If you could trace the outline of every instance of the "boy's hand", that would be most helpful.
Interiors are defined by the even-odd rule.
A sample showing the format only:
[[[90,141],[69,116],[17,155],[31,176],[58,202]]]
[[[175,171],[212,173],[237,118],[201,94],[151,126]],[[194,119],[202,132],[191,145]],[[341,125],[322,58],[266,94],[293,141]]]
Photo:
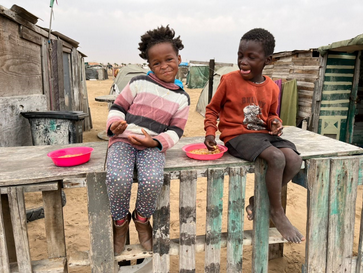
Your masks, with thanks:
[[[215,136],[211,135],[209,135],[205,137],[205,139],[204,143],[206,146],[208,150],[212,151],[216,149],[217,148],[217,144],[215,140]]]
[[[120,121],[116,121],[111,124],[110,128],[111,132],[115,135],[118,135],[123,133],[127,127],[127,122],[123,120],[118,120]]]
[[[271,131],[268,133],[271,135],[281,136],[284,133],[282,132],[283,128],[282,124],[278,119],[274,119],[271,123]]]
[[[145,137],[143,138],[136,136],[132,135],[128,136],[129,141],[133,144],[150,148],[157,147],[159,144],[159,142],[151,138],[151,136],[143,129],[141,129]]]

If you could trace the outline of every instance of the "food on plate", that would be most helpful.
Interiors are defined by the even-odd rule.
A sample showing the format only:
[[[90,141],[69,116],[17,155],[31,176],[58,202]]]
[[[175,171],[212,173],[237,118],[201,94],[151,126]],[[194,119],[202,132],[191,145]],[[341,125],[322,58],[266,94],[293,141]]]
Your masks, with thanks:
[[[211,151],[210,152],[207,148],[197,149],[190,151],[189,152],[189,153],[203,155],[213,154],[217,154],[221,152],[216,145],[215,150]]]
[[[66,158],[80,156],[84,154],[81,153],[79,154],[71,154],[67,155],[59,156],[59,158]]]

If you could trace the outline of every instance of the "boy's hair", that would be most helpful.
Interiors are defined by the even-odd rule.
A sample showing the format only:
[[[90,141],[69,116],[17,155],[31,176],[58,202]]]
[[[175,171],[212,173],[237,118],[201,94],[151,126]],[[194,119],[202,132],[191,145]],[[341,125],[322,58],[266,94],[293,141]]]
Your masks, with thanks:
[[[275,45],[275,40],[273,35],[268,31],[264,29],[260,28],[256,28],[249,31],[242,36],[241,41],[244,40],[251,40],[256,41],[261,43],[265,53],[265,56],[269,56],[273,54]]]
[[[145,34],[141,36],[141,42],[139,43],[139,47],[138,49],[142,52],[138,55],[143,59],[148,60],[148,51],[152,46],[157,44],[166,42],[170,43],[173,47],[173,48],[177,55],[179,54],[179,50],[182,50],[184,47],[180,38],[180,36],[174,38],[175,34],[175,31],[167,25],[166,27],[161,26],[155,29],[147,31]]]

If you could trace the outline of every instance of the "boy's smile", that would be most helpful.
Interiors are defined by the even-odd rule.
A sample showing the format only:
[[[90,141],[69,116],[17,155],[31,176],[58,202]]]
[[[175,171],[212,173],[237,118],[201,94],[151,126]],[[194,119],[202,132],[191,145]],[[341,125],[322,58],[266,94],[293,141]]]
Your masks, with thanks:
[[[167,42],[157,44],[153,45],[148,51],[148,60],[150,69],[154,72],[155,76],[161,80],[168,83],[174,83],[174,81],[178,71],[178,66],[181,61],[181,57],[175,51],[171,43]]]
[[[271,61],[271,56],[266,56],[262,45],[260,42],[251,40],[241,40],[239,47],[238,54],[238,66],[240,70],[241,76],[246,80],[251,81],[257,83],[265,81],[262,73],[263,67]]]

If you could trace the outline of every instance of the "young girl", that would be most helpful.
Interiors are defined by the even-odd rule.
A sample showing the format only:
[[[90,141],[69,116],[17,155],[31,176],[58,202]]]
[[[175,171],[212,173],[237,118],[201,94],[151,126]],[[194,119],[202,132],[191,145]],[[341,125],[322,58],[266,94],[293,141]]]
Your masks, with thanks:
[[[135,76],[118,96],[110,109],[107,121],[107,133],[110,138],[108,146],[106,182],[114,228],[114,249],[115,255],[119,255],[124,249],[126,237],[131,217],[135,224],[140,243],[148,251],[152,251],[152,230],[149,220],[155,210],[156,201],[163,184],[164,175],[165,151],[177,143],[181,137],[187,121],[190,102],[189,96],[180,85],[180,81],[175,79],[181,59],[179,52],[184,47],[179,36],[175,38],[175,33],[173,29],[161,26],[142,35],[139,45],[140,57],[147,60],[151,71],[145,76]],[[129,211],[131,190],[133,181],[134,167],[137,171],[138,189],[135,209],[131,215]]]

